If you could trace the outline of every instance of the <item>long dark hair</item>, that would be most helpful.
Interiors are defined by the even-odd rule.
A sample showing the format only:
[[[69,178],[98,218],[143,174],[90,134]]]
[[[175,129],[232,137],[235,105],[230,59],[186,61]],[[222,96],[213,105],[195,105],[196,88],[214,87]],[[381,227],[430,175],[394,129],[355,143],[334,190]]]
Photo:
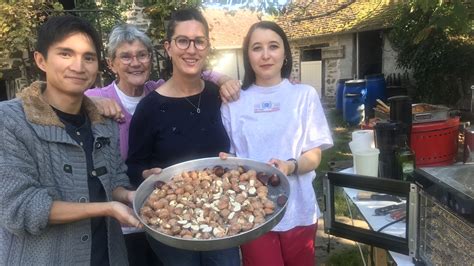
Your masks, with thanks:
[[[205,32],[206,38],[210,39],[209,38],[209,27],[207,22],[205,18],[200,11],[195,8],[184,8],[186,9],[181,9],[174,12],[171,16],[171,18],[167,26],[166,35],[166,41],[171,43],[171,39],[174,34],[177,23],[187,21],[194,20],[199,22],[203,25]],[[161,73],[161,78],[167,80],[172,76],[173,68],[171,59],[168,55],[164,65],[163,71]]]
[[[282,38],[284,47],[285,56],[284,63],[281,69],[281,78],[289,78],[292,70],[292,59],[290,47],[287,37],[282,28],[275,23],[270,21],[262,21],[256,23],[251,26],[244,40],[243,45],[243,56],[244,68],[245,72],[242,87],[242,89],[246,89],[256,81],[256,77],[255,72],[251,66],[248,54],[249,50],[249,46],[250,38],[254,31],[259,28],[271,30],[278,34]]]

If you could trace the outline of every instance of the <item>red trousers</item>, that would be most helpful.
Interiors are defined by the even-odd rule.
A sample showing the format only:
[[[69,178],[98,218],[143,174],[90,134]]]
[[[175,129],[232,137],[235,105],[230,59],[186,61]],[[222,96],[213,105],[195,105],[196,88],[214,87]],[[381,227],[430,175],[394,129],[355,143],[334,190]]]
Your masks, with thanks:
[[[269,232],[256,239],[241,246],[243,261],[244,266],[315,266],[315,257],[314,244],[316,233],[317,223],[309,226],[300,226],[284,232]]]

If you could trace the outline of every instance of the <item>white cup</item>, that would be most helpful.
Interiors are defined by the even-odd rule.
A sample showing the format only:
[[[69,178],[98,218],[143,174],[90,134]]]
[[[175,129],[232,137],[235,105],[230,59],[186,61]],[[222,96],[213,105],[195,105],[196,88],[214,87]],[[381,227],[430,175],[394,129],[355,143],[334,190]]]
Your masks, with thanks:
[[[354,172],[359,175],[361,175],[377,177],[378,175],[379,153],[380,153],[379,149],[373,148],[374,149],[369,149],[353,152]]]
[[[375,148],[374,137],[374,131],[372,130],[356,130],[352,132],[352,141],[355,142],[359,143],[361,145],[366,146],[364,147],[368,149],[371,148]]]
[[[352,141],[348,143],[350,144],[349,145],[350,149],[353,154],[356,153],[372,149],[363,143],[356,141]]]

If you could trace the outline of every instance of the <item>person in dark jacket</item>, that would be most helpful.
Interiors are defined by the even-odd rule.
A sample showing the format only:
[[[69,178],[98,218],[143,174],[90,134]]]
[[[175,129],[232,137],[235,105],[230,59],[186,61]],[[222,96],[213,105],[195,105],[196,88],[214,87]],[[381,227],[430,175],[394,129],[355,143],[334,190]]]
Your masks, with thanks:
[[[229,139],[223,126],[220,114],[221,101],[217,86],[202,79],[201,74],[210,51],[209,34],[208,24],[200,12],[195,9],[183,9],[176,12],[168,24],[167,35],[164,46],[171,60],[172,72],[171,78],[140,101],[132,119],[129,134],[128,173],[133,184],[139,185],[143,179],[153,173],[153,169],[164,168],[174,164],[188,160],[206,157],[217,156],[221,150],[228,151],[229,147]],[[148,237],[151,246],[165,266],[240,266],[240,260],[238,247],[213,251],[191,251],[175,248],[164,244],[152,238]]]
[[[82,93],[93,86],[98,73],[98,61],[101,41],[95,29],[85,20],[72,16],[50,17],[38,31],[36,51],[34,55],[36,64],[46,75],[46,82],[35,82],[21,92],[16,99],[0,103],[0,183],[0,265],[128,265],[127,254],[119,223],[140,227],[140,223],[127,205],[134,199],[134,192],[126,189],[130,186],[125,167],[120,155],[118,129],[114,122],[99,115],[95,105]]]

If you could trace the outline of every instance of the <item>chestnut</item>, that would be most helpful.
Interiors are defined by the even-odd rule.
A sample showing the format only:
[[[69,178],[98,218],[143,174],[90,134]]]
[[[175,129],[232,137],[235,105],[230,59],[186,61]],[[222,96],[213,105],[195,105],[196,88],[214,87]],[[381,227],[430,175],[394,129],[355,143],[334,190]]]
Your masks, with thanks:
[[[214,174],[219,177],[223,177],[222,176],[225,172],[223,167],[218,165],[219,166],[215,166],[213,169]]]
[[[154,183],[154,187],[157,189],[161,189],[166,183],[163,181],[159,180]]]
[[[279,184],[280,186],[280,176],[279,178],[276,174],[272,174],[269,179],[268,182],[268,183],[274,187],[278,186]]]
[[[244,167],[244,166],[240,166],[239,165],[238,170],[241,174],[247,172],[248,171],[247,168]]]
[[[269,177],[266,173],[262,172],[259,172],[257,175],[257,179],[264,185],[266,185],[269,179]]]
[[[286,195],[282,195],[278,196],[277,200],[277,204],[281,207],[283,207],[287,201],[287,199],[288,199]]]

